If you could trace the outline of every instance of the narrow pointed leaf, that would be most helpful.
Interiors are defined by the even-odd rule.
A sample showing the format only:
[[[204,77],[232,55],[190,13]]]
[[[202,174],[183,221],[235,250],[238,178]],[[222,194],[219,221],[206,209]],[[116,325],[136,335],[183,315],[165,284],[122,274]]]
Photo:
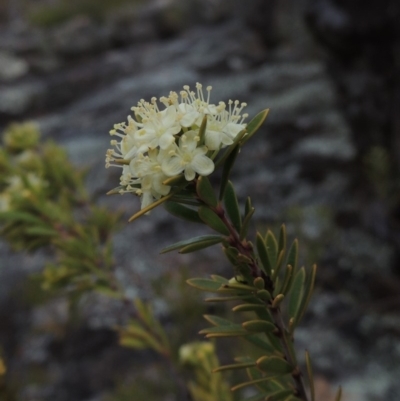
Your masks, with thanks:
[[[310,391],[311,397],[311,401],[315,401],[315,388],[314,384],[313,371],[310,357],[308,352],[307,350],[305,354],[306,356],[306,364],[309,382]]]
[[[221,366],[215,369],[213,369],[213,373],[230,370],[235,370],[244,369],[249,367],[256,366],[256,363],[254,362],[250,362],[246,363],[243,363],[233,364]]]
[[[212,280],[217,281],[215,282],[220,282],[222,284],[228,284],[229,282],[229,280],[224,277],[217,275],[211,275]]]
[[[264,122],[268,115],[269,111],[269,109],[265,109],[256,115],[247,125],[246,130],[246,134],[243,138],[241,142],[241,146],[242,146],[254,135]]]
[[[240,232],[242,225],[242,221],[238,202],[236,194],[232,182],[228,181],[225,191],[224,198],[224,203],[227,214],[233,225],[238,232]]]
[[[217,297],[210,297],[205,299],[205,302],[227,302],[239,300],[240,301],[252,302],[252,301],[261,303],[262,305],[262,302],[258,300],[258,299],[251,295],[233,295],[235,296]]]
[[[297,268],[298,258],[298,241],[299,240],[295,239],[292,244],[290,249],[288,253],[288,256],[286,264],[289,265],[291,265],[293,268],[295,272]]]
[[[189,208],[178,203],[177,202],[167,201],[164,205],[165,209],[172,215],[185,220],[192,222],[204,224],[204,223],[200,218],[197,211],[193,209]]]
[[[278,253],[278,244],[274,235],[269,229],[268,231],[265,240],[268,256],[271,266],[275,266],[276,264]]]
[[[205,206],[201,206],[199,209],[199,215],[203,222],[216,231],[226,236],[230,235],[229,229],[227,227],[217,214],[212,211],[212,210]]]
[[[234,324],[234,323],[228,320],[215,315],[203,315],[203,316],[207,321],[215,326],[222,326],[227,325],[229,326]]]
[[[241,148],[237,145],[232,151],[226,159],[224,163],[223,168],[221,179],[220,189],[219,196],[219,200],[223,200],[225,192],[228,182],[231,170],[233,166],[240,149]]]
[[[233,312],[244,312],[260,310],[265,310],[266,308],[266,306],[261,304],[254,304],[248,303],[250,304],[241,304],[234,307],[232,309]]]
[[[180,255],[181,254],[185,254],[193,252],[210,247],[217,244],[222,242],[223,238],[218,239],[206,240],[187,245],[179,250]]]
[[[304,288],[304,292],[300,306],[295,317],[295,324],[298,325],[304,315],[305,312],[307,308],[313,292],[315,281],[317,266],[313,265],[311,270],[308,274],[306,280],[306,282]]]
[[[201,330],[198,334],[205,334],[207,339],[208,338],[233,337],[244,336],[245,336],[249,333],[245,330],[239,325],[236,324],[234,325],[215,326],[213,327]]]
[[[253,287],[239,282],[230,282],[227,284],[223,286],[226,288],[235,289],[245,291],[255,292],[257,290]]]
[[[253,320],[242,323],[243,328],[247,331],[251,332],[252,333],[260,333],[273,331],[276,328],[274,324],[267,321],[261,320]]]
[[[278,244],[278,255],[282,250],[285,251],[286,249],[286,228],[284,224],[282,224],[279,235]]]
[[[240,231],[240,239],[243,240],[247,235],[247,234],[251,219],[255,211],[254,207],[253,209],[252,207],[246,215],[243,221],[242,227]]]
[[[232,387],[231,390],[233,392],[248,386],[255,385],[259,383],[264,382],[269,380],[270,379],[266,377],[255,380],[253,380],[246,382],[242,383]]]
[[[216,207],[218,203],[218,201],[215,195],[214,190],[208,178],[204,176],[200,176],[197,181],[196,188],[196,190],[197,194],[202,201],[208,205],[212,207]]]
[[[207,243],[214,242],[214,244],[218,243],[223,241],[223,237],[215,235],[203,235],[186,240],[180,241],[176,243],[162,249],[160,253],[163,254],[174,250],[181,249],[190,245],[201,243]]]
[[[303,296],[304,286],[306,275],[304,267],[298,270],[294,279],[290,294],[290,298],[288,306],[288,312],[289,318],[295,317],[300,306],[302,297]]]
[[[257,232],[256,242],[257,252],[263,268],[264,273],[269,277],[271,276],[271,272],[272,268],[268,257],[267,248],[263,238],[259,232]]]
[[[211,292],[219,292],[221,285],[222,284],[209,279],[197,278],[193,278],[188,280],[187,279],[187,283],[193,287],[194,287],[201,290]]]
[[[245,340],[249,342],[267,352],[272,354],[275,350],[274,346],[268,341],[268,337],[267,337],[263,334],[254,334],[245,337]]]
[[[274,356],[263,356],[257,360],[257,367],[262,371],[270,375],[281,375],[290,373],[295,369],[287,361],[281,358]]]
[[[285,296],[290,289],[290,287],[292,282],[293,272],[293,268],[291,265],[287,265],[284,275],[281,287],[279,293],[281,293]]]
[[[249,213],[253,208],[251,201],[251,198],[249,197],[247,197],[245,204],[245,215],[246,217],[248,213],[249,215]]]

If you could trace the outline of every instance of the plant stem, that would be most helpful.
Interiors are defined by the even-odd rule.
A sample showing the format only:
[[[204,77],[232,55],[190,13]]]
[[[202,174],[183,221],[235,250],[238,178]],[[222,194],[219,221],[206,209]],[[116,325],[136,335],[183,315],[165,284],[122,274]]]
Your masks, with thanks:
[[[303,401],[308,401],[307,395],[302,378],[302,375],[297,363],[295,352],[291,343],[293,339],[289,337],[289,333],[285,325],[280,308],[278,307],[272,308],[273,297],[270,301],[266,302],[268,307],[271,312],[272,318],[277,330],[277,336],[281,343],[285,359],[293,366],[295,366],[294,372],[292,372],[292,376],[295,383],[296,395],[299,398]],[[261,277],[265,280],[265,288],[272,296],[274,289],[274,284],[271,278],[265,275],[258,265],[258,262],[254,254],[252,243],[245,239],[240,240],[239,234],[231,223],[227,218],[223,206],[220,204],[212,210],[219,216],[229,230],[230,234],[229,241],[231,246],[235,247],[239,252],[247,257],[251,260],[249,267],[254,278]]]

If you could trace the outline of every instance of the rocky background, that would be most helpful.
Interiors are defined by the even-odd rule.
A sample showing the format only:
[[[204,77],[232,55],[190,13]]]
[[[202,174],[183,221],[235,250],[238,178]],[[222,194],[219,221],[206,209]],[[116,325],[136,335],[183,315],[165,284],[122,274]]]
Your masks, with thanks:
[[[400,199],[399,195],[400,141],[400,6],[397,0],[364,1],[356,0],[153,0],[72,0],[0,0],[0,128],[13,121],[35,120],[39,125],[45,138],[51,138],[66,147],[75,165],[88,168],[87,187],[100,204],[124,211],[126,218],[139,207],[136,199],[129,196],[105,197],[104,192],[117,185],[118,171],[104,170],[104,154],[109,145],[108,131],[114,123],[124,121],[130,109],[139,99],[162,95],[198,81],[213,86],[212,100],[238,99],[247,102],[250,115],[269,106],[271,110],[267,123],[241,154],[232,177],[243,199],[249,194],[254,200],[258,226],[276,229],[285,221],[291,238],[299,237],[304,264],[319,263],[318,285],[307,316],[297,335],[297,347],[311,351],[321,400],[333,399],[335,385],[343,385],[347,401],[379,401],[400,399]],[[2,395],[6,401],[188,400],[187,396],[161,381],[172,382],[156,355],[119,348],[112,326],[124,319],[122,306],[101,297],[87,296],[72,313],[65,298],[47,299],[28,278],[40,271],[49,254],[13,254],[5,243],[0,243],[0,341],[8,368]],[[229,275],[229,268],[217,250],[208,250],[200,256],[157,255],[157,251],[170,242],[184,238],[189,229],[194,235],[204,231],[173,220],[161,209],[131,225],[124,225],[114,240],[119,273],[129,295],[155,299],[157,311],[173,333],[189,326],[186,341],[199,339],[194,328],[200,301],[187,291],[184,300],[179,296],[185,277],[216,272]]]

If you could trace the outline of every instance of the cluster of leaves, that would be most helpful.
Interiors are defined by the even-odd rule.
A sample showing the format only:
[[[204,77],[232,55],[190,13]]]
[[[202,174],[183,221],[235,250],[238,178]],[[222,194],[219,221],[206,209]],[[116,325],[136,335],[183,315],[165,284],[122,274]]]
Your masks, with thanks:
[[[44,270],[44,287],[50,289],[66,289],[80,291],[88,289],[110,289],[110,276],[108,272],[112,267],[111,234],[117,225],[118,216],[95,206],[90,202],[84,187],[84,175],[71,165],[64,150],[51,142],[39,143],[39,130],[33,123],[12,124],[3,134],[3,145],[0,149],[0,214],[1,234],[14,249],[33,251],[43,247],[51,247],[56,252],[57,262],[46,266]]]

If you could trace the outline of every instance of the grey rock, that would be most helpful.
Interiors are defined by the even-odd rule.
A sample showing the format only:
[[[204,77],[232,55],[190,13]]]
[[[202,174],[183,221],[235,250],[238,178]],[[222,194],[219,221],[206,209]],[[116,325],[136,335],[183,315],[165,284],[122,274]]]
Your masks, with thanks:
[[[28,73],[29,67],[27,62],[22,58],[13,55],[13,54],[6,52],[0,52],[0,80],[7,81],[11,81],[22,77]]]

